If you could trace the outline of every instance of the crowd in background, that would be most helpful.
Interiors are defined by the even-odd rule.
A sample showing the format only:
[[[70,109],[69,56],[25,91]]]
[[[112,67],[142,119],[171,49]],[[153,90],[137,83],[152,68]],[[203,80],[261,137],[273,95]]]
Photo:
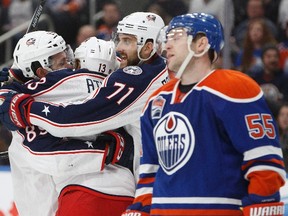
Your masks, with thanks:
[[[190,12],[205,12],[215,15],[223,24],[224,29],[229,32],[230,37],[225,39],[225,43],[229,45],[230,50],[229,59],[231,63],[231,69],[237,69],[250,76],[261,86],[271,110],[279,125],[280,138],[287,170],[288,166],[288,52],[288,0],[155,0],[143,1],[141,4],[137,1],[131,0],[131,5],[140,5],[138,11],[150,11],[159,14],[167,24],[173,16]],[[89,0],[47,0],[44,13],[50,16],[55,27],[55,31],[59,34],[75,49],[82,41],[91,36],[96,36],[101,39],[110,40],[119,20],[128,14],[125,8],[129,6],[118,0],[100,0],[96,1],[96,12],[102,12],[98,19],[93,23],[90,22],[89,11]],[[0,35],[31,19],[35,8],[38,4],[38,0],[0,0]],[[12,137],[5,128],[0,128],[0,151],[6,151]],[[222,67],[223,54],[215,64],[215,67]],[[25,34],[24,32],[15,37],[15,42]],[[9,164],[8,160],[0,160],[0,164]],[[0,63],[3,57],[3,52],[0,53]],[[231,6],[227,10],[227,3]]]

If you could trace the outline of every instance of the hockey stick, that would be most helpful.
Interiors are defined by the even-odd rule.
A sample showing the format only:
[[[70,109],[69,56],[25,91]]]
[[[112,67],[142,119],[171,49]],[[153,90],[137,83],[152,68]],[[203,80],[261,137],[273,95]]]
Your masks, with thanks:
[[[8,159],[9,155],[8,157],[8,151],[2,151],[4,152],[0,152],[0,159]]]
[[[33,15],[30,23],[27,29],[26,34],[32,31],[35,31],[41,15],[45,4],[46,2],[46,0],[40,0],[40,2],[38,6],[36,8]]]
[[[28,27],[26,31],[26,35],[28,33],[36,30],[40,17],[43,11],[44,6],[46,2],[46,0],[40,0],[39,4],[36,8],[30,22]],[[10,156],[8,156],[8,151],[2,151],[4,152],[0,152],[0,159],[6,159]],[[12,81],[13,79],[10,73],[9,72],[9,77],[10,77]],[[5,84],[9,84],[9,80],[5,82],[3,83]],[[3,85],[1,82],[1,86]]]

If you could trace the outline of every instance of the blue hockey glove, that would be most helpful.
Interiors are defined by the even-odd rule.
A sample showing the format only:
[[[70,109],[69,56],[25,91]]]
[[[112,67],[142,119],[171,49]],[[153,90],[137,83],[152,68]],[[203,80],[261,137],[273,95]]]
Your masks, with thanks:
[[[18,69],[4,67],[0,72],[0,80],[1,86],[8,84],[9,84],[14,80],[21,83],[24,83],[28,81],[33,78],[27,78],[23,75],[22,70]]]
[[[34,100],[30,95],[24,94],[19,94],[13,91],[9,91],[11,92],[1,94],[0,97],[0,120],[4,126],[8,129],[12,131],[18,130],[20,128],[24,128],[31,125],[29,121],[28,122],[28,117],[29,109],[31,104]]]
[[[3,68],[0,72],[0,81],[2,87],[9,79],[9,68]]]

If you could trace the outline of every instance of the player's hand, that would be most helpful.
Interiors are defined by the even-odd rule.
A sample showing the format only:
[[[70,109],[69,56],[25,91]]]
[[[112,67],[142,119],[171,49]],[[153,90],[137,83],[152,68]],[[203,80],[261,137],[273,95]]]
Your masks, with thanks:
[[[28,120],[28,116],[29,108],[31,104],[34,100],[30,95],[24,94],[17,94],[19,93],[13,91],[9,91],[9,92],[1,94],[0,97],[0,120],[4,126],[8,129],[12,131],[18,130],[20,128],[24,128],[31,125],[29,121]]]
[[[272,203],[265,203],[250,205],[243,208],[243,216],[263,215],[264,216],[283,216],[284,214],[284,203],[282,202],[274,202]]]
[[[19,83],[24,83],[28,81],[33,78],[26,78],[23,74],[21,69],[11,68],[4,67],[0,72],[0,78],[1,88],[4,84],[5,85],[12,83],[14,81],[21,82]]]
[[[96,142],[99,145],[104,144],[106,147],[107,154],[105,162],[105,164],[114,164],[119,161],[124,151],[125,145],[125,141],[121,134],[118,133],[113,131],[108,131],[104,133],[103,133],[97,137]]]
[[[1,87],[6,84],[8,83],[9,77],[9,68],[2,68],[2,70],[0,72],[0,79]],[[11,81],[11,78],[10,79]]]
[[[279,192],[276,192],[276,193],[269,196],[262,196],[254,194],[249,194],[249,196],[245,197],[242,199],[243,211],[243,216],[260,215],[267,216],[265,215],[274,216],[283,216],[284,214],[284,204],[283,202],[279,202],[280,200],[280,196]]]

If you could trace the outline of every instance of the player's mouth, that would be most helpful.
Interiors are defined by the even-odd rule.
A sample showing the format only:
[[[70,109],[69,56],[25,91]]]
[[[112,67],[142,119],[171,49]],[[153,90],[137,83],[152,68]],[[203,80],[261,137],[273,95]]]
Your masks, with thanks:
[[[170,59],[174,57],[174,55],[172,54],[168,54],[167,52],[167,61],[170,62],[172,60]]]

